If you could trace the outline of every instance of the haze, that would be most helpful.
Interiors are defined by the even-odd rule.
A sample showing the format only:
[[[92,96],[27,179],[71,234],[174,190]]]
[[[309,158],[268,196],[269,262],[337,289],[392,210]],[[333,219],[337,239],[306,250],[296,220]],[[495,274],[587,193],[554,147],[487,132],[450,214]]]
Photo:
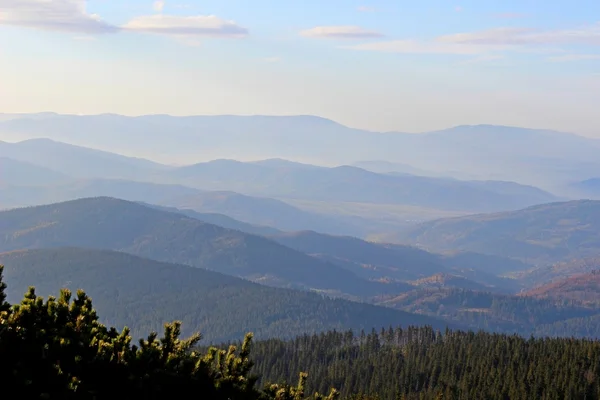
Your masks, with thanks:
[[[27,113],[49,111],[70,114],[117,113],[127,115],[165,114],[180,115],[251,114],[274,115],[319,115],[352,127],[376,131],[424,132],[465,124],[489,124],[551,129],[600,138],[600,120],[596,116],[600,95],[600,2],[581,0],[575,3],[553,0],[540,5],[536,2],[424,1],[419,2],[315,0],[257,1],[166,1],[0,0],[0,110],[6,113]]]

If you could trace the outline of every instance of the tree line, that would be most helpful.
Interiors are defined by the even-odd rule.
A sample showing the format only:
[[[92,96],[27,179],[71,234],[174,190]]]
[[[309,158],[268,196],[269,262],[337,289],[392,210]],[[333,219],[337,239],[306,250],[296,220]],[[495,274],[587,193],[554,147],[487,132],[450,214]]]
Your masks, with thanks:
[[[600,399],[600,342],[588,339],[562,338],[525,338],[515,335],[445,330],[441,332],[428,327],[406,327],[359,333],[334,331],[312,335],[303,335],[289,341],[273,339],[256,342],[253,349],[254,372],[261,376],[261,381],[277,382],[292,378],[295,370],[306,371],[312,378],[307,384],[307,390],[323,390],[332,386],[339,390],[342,398],[394,400],[399,399],[458,399],[471,400],[475,399],[524,400]]]
[[[234,346],[221,350],[213,347],[202,353],[194,350],[202,336],[198,334],[184,340],[180,338],[180,322],[166,324],[162,338],[154,332],[134,346],[127,327],[120,332],[102,324],[93,308],[91,299],[81,290],[73,299],[70,291],[63,289],[58,298],[50,297],[45,300],[37,295],[31,287],[19,304],[11,305],[6,301],[5,286],[2,280],[3,267],[0,266],[0,383],[4,395],[28,399],[156,399],[193,397],[220,400],[298,400],[308,398],[315,400],[333,400],[338,393],[330,388],[325,395],[305,396],[306,373],[301,374],[297,385],[270,384],[258,389],[256,376],[250,373],[253,365],[250,359],[251,335],[247,335],[241,346]]]
[[[219,400],[331,400],[335,398],[356,400],[487,399],[548,399],[600,399],[600,341],[588,339],[562,338],[526,338],[514,335],[446,330],[442,332],[431,327],[399,327],[367,332],[333,331],[312,335],[302,335],[292,340],[272,339],[254,342],[250,333],[242,342],[207,348],[199,347],[200,334],[181,340],[181,325],[177,322],[166,324],[163,335],[152,333],[134,344],[129,329],[118,330],[101,323],[89,297],[81,290],[74,296],[64,288],[58,297],[40,298],[31,287],[20,303],[12,305],[7,302],[0,266],[0,384],[5,395],[29,399],[152,399],[197,397]]]

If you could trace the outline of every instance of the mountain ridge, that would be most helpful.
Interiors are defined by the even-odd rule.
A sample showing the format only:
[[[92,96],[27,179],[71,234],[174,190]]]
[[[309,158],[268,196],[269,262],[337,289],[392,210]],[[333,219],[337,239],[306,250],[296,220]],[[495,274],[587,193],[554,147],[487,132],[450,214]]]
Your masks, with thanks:
[[[162,211],[131,202],[107,197],[99,197],[0,212],[0,252],[22,249],[36,248],[73,247],[94,248],[120,251],[160,261],[196,266],[277,286],[322,290],[333,294],[363,297],[382,291],[404,291],[410,286],[402,283],[384,284],[367,281],[336,265],[319,260],[263,237],[224,228],[176,213]]]

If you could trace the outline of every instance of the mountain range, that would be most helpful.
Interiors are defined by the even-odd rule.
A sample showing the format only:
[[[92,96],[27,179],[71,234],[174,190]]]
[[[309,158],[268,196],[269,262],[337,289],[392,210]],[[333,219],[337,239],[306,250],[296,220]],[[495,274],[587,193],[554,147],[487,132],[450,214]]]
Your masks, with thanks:
[[[335,264],[320,260],[279,244],[264,237],[224,228],[176,213],[172,213],[113,198],[102,197],[83,199],[37,207],[23,208],[0,212],[0,252],[40,248],[69,247],[94,248],[121,251],[152,259],[201,267],[275,286],[292,287],[318,290],[337,295],[370,296],[380,292],[400,292],[409,289],[410,285],[398,282],[388,283],[368,281]]]
[[[44,137],[79,145],[148,158],[162,162],[191,164],[199,161],[222,158],[247,159],[283,158],[317,164],[332,165],[351,164],[365,160],[377,160],[408,165],[414,168],[438,174],[447,174],[450,170],[455,178],[465,179],[514,181],[550,189],[560,182],[594,178],[600,163],[596,155],[600,147],[600,140],[554,131],[490,125],[460,126],[441,131],[417,134],[390,132],[371,132],[347,127],[330,120],[313,116],[200,116],[178,117],[159,115],[132,117],[110,114],[83,116],[44,113],[38,114],[6,115],[0,119],[0,138],[19,140]]]
[[[29,286],[35,286],[37,294],[42,296],[57,295],[60,288],[68,288],[74,291],[82,288],[93,298],[94,306],[106,323],[121,328],[128,325],[136,339],[152,331],[161,331],[164,322],[181,320],[184,336],[200,331],[207,343],[238,339],[251,330],[259,338],[292,337],[300,333],[314,333],[330,329],[369,329],[374,326],[429,324],[442,329],[447,324],[432,318],[376,306],[339,299],[329,299],[315,293],[268,287],[200,268],[159,262],[115,251],[69,248],[49,249],[23,250],[0,254],[0,263],[5,265],[5,281],[8,285],[7,294],[9,301],[18,303]]]
[[[374,243],[347,236],[333,236],[310,231],[288,232],[266,230],[223,216],[100,197],[0,212],[0,261],[8,265],[19,293],[27,283],[36,283],[46,295],[62,286],[85,286],[109,312],[105,313],[117,325],[130,324],[142,330],[152,329],[169,314],[190,322],[191,327],[212,328],[203,321],[215,320],[215,337],[224,339],[226,324],[218,315],[181,306],[181,313],[173,310],[190,296],[192,304],[206,303],[226,316],[231,311],[232,324],[247,324],[237,311],[254,317],[256,329],[266,335],[287,335],[292,326],[307,332],[320,331],[319,317],[330,321],[322,327],[356,325],[352,302],[337,306],[318,317],[312,314],[292,322],[287,319],[308,294],[292,294],[312,291],[310,307],[325,307],[312,302],[335,297],[368,302],[409,313],[402,316],[407,321],[419,321],[413,314],[442,319],[456,325],[506,332],[552,334],[570,329],[582,337],[596,334],[585,321],[592,321],[600,311],[595,305],[559,296],[539,296],[532,290],[536,282],[544,284],[543,267],[534,268],[511,253],[496,255],[452,251],[446,254],[435,254],[410,246]],[[279,305],[261,312],[239,306],[244,302],[266,306],[251,300],[254,296],[267,296],[264,286],[284,287],[288,300],[270,299]],[[545,221],[556,214],[569,212],[574,203],[550,204],[538,218]],[[163,312],[150,312],[163,294],[170,299]],[[225,302],[222,308],[211,306],[221,296],[232,296],[236,302]],[[570,237],[570,246],[587,243],[587,236]],[[214,284],[196,286],[198,293],[186,288],[197,280]],[[372,312],[385,317],[376,321],[389,320],[390,316],[376,307]],[[203,221],[225,222],[232,230]],[[573,271],[585,271],[591,263],[579,268],[573,263]],[[245,294],[238,297],[227,294],[230,289]],[[190,270],[216,274],[203,277]],[[133,315],[139,315],[140,326],[135,324]],[[257,286],[239,286],[238,281]],[[128,264],[137,266],[129,272]],[[114,282],[127,282],[125,287]],[[134,294],[123,294],[128,289]]]
[[[530,205],[553,201],[558,198],[540,189],[511,182],[481,181],[461,181],[453,179],[436,178],[406,175],[396,175],[380,174],[349,166],[330,168],[294,163],[244,163],[232,160],[217,160],[170,170],[160,175],[160,182],[178,183],[207,190],[228,190],[255,195],[272,197],[306,199],[320,201],[339,201],[364,203],[397,204],[463,211],[487,211],[517,209]]]
[[[399,240],[434,251],[461,250],[501,256],[507,256],[538,265],[573,259],[598,256],[600,249],[600,201],[588,200],[543,204],[516,211],[476,215],[438,220],[424,223],[412,228],[400,235]]]
[[[66,144],[45,139],[35,139],[16,143],[0,143],[0,157],[4,157],[4,163],[11,162],[11,175],[17,177],[5,182],[15,185],[24,186],[65,182],[69,176],[73,179],[122,179],[164,184],[179,184],[203,190],[222,191],[234,191],[255,196],[289,198],[322,201],[336,201],[360,203],[391,204],[426,207],[437,209],[467,211],[493,211],[517,209],[530,205],[558,200],[555,196],[535,187],[500,181],[460,181],[455,179],[427,177],[401,174],[397,175],[376,173],[352,166],[329,168],[280,160],[267,160],[260,162],[241,162],[233,160],[219,160],[176,168],[158,164],[148,161]]]

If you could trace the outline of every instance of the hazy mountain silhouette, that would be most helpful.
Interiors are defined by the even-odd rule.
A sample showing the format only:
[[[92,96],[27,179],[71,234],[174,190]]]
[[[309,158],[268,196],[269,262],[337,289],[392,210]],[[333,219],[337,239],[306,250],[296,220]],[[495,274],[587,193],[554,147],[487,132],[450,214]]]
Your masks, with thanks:
[[[461,126],[441,131],[421,134],[377,133],[350,128],[323,118],[311,116],[203,116],[175,117],[163,115],[131,117],[109,114],[91,116],[53,115],[24,115],[0,122],[0,136],[4,131],[23,138],[44,137],[105,150],[122,149],[128,153],[165,162],[189,163],[218,158],[249,159],[280,158],[298,160],[329,165],[351,164],[363,160],[378,160],[407,164],[418,169],[444,174],[450,171],[477,179],[507,180],[547,187],[552,186],[558,181],[590,179],[592,171],[597,171],[600,163],[596,154],[600,147],[600,141],[570,134],[553,131],[489,125]]]
[[[521,185],[511,182],[481,181],[462,181],[450,179],[401,175],[397,176],[375,173],[351,166],[342,166],[333,168],[310,166],[288,162],[284,163],[247,163],[231,160],[217,160],[178,168],[161,175],[163,180],[211,190],[228,190],[255,195],[327,201],[339,201],[386,204],[402,204],[452,210],[487,211],[516,209],[535,204],[553,201],[558,199],[551,194],[534,187]]]
[[[27,162],[20,161],[5,157],[0,157],[0,188],[7,185],[50,185],[65,182],[72,178],[65,174]]]
[[[76,178],[137,178],[144,177],[151,173],[165,170],[169,167],[146,160],[137,158],[127,157],[109,152],[96,150],[91,148],[76,146],[48,139],[31,139],[16,143],[0,142],[0,157],[8,157],[15,160],[26,162],[50,169]]]

